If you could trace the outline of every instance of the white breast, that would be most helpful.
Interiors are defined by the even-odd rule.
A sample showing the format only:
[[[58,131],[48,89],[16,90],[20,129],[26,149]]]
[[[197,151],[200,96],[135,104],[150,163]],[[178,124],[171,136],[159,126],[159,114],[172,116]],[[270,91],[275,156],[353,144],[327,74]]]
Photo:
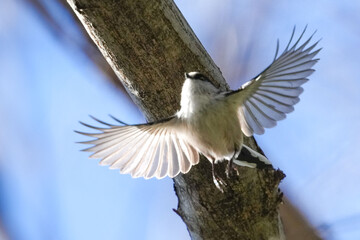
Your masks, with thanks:
[[[197,151],[204,155],[210,160],[217,160],[230,159],[233,155],[236,148],[241,147],[242,141],[242,134],[239,121],[237,115],[237,110],[232,108],[233,107],[222,101],[222,97],[218,94],[218,90],[209,82],[187,79],[186,80],[183,85],[181,97],[181,109],[176,115],[183,120],[186,126],[184,137]]]
[[[185,118],[191,118],[193,114],[195,114],[200,111],[207,106],[213,97],[212,93],[213,91],[208,90],[204,82],[188,79],[186,79],[183,85],[182,89],[181,98],[181,103],[180,101],[181,108],[177,115],[178,117]]]

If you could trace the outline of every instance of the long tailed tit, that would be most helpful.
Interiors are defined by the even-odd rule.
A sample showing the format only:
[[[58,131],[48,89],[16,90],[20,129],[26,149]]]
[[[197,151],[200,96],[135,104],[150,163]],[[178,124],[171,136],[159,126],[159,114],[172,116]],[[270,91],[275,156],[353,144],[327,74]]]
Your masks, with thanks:
[[[120,169],[120,172],[125,174],[129,173],[134,177],[153,178],[174,177],[181,173],[186,173],[199,162],[199,153],[205,156],[212,164],[214,184],[221,190],[225,183],[215,175],[214,164],[220,161],[229,160],[227,174],[231,169],[232,163],[255,168],[256,164],[236,159],[243,147],[252,155],[257,157],[261,163],[272,165],[268,159],[243,144],[243,135],[264,134],[264,128],[274,127],[278,121],[284,119],[286,115],[294,110],[293,105],[299,102],[299,95],[304,91],[300,86],[308,81],[307,77],[315,71],[311,68],[319,60],[314,58],[321,49],[313,50],[318,42],[308,47],[311,37],[298,47],[305,30],[294,44],[290,47],[294,34],[295,28],[290,40],[282,54],[278,56],[279,43],[277,47],[275,57],[271,65],[253,79],[243,85],[240,89],[233,91],[221,91],[212,84],[206,76],[197,72],[186,73],[181,95],[181,108],[174,116],[157,122],[135,125],[117,126],[98,121],[108,126],[104,128],[98,128],[83,123],[84,125],[101,131],[100,133],[78,133],[96,138],[82,143],[95,145],[84,150],[94,153],[89,157],[101,159],[100,165],[110,165],[110,169]]]

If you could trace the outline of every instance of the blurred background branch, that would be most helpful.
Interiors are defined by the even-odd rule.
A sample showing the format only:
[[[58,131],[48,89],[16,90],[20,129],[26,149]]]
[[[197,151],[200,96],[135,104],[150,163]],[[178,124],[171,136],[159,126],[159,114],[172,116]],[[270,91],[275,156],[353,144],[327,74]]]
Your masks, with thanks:
[[[86,31],[65,0],[53,0],[50,5],[49,2],[40,0],[22,0],[35,11],[40,18],[42,23],[44,24],[51,34],[67,48],[71,51],[75,51],[80,54],[84,54],[104,75],[106,80],[110,81],[115,86],[128,96],[123,86],[103,56],[89,36]],[[71,20],[75,25],[76,31],[70,31],[67,27],[67,23],[62,22],[61,15],[58,13],[62,13],[71,16]]]

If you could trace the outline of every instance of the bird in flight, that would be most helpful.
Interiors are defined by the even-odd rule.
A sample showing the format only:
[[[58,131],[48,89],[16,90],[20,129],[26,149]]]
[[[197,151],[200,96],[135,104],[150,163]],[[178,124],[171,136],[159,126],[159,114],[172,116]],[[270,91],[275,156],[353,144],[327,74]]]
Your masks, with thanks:
[[[96,127],[80,122],[84,125],[101,132],[95,133],[77,132],[95,138],[81,143],[94,145],[83,150],[94,153],[89,157],[101,159],[100,165],[110,165],[110,169],[119,169],[122,174],[129,174],[133,177],[156,178],[160,179],[168,176],[172,178],[181,173],[185,174],[190,171],[191,167],[199,162],[199,154],[203,155],[211,162],[213,180],[217,188],[222,191],[226,184],[214,171],[214,166],[218,161],[229,160],[226,172],[228,176],[233,168],[233,163],[241,166],[256,167],[259,163],[271,166],[270,162],[266,157],[243,144],[243,136],[250,136],[264,133],[264,128],[272,128],[289,113],[294,110],[294,105],[299,102],[299,96],[303,91],[301,85],[308,81],[307,77],[314,72],[312,68],[319,59],[314,59],[321,49],[315,49],[318,41],[313,44],[309,44],[313,35],[300,45],[301,40],[305,32],[306,27],[298,39],[292,44],[295,31],[295,27],[289,42],[283,52],[278,57],[279,42],[277,42],[276,54],[272,63],[262,72],[254,78],[243,85],[240,89],[232,91],[221,91],[211,83],[208,77],[198,72],[186,73],[181,94],[180,110],[174,116],[158,121],[144,124],[128,125],[115,118],[121,125],[114,125],[95,119],[107,127]],[[257,159],[257,161],[244,161],[238,158],[242,149]]]

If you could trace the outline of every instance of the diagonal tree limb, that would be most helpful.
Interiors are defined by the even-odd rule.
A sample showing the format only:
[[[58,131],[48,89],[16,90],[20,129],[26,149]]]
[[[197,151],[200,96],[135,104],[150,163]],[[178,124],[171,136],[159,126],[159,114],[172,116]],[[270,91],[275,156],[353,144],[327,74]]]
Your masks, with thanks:
[[[209,76],[214,83],[222,89],[229,88],[220,71],[201,44],[172,0],[105,0],[101,1],[91,0],[67,0],[71,7],[81,21],[85,28],[129,93],[133,100],[140,108],[149,120],[157,120],[174,114],[179,107],[180,95],[184,72],[199,71]],[[177,212],[186,224],[192,239],[284,239],[283,232],[278,210],[278,206],[281,201],[282,195],[277,187],[284,175],[280,170],[261,170],[241,168],[239,177],[228,181],[227,191],[223,194],[214,187],[211,176],[211,166],[207,160],[202,159],[188,174],[180,175],[174,179],[174,187],[179,200]],[[246,144],[261,152],[253,138],[245,139]],[[223,173],[225,168],[223,164],[219,164],[218,173]]]

